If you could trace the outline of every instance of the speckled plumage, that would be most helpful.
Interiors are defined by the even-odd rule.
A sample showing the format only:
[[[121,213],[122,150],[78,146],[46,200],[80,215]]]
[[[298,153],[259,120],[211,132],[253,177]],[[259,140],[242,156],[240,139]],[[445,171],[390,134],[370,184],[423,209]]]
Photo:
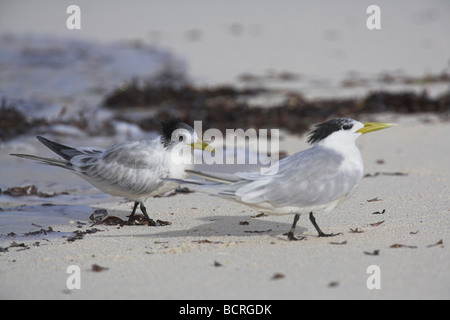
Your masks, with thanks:
[[[164,179],[169,178],[182,179],[188,175],[185,170],[194,168],[192,161],[192,143],[197,141],[197,135],[191,127],[175,118],[172,118],[162,123],[161,135],[151,140],[131,141],[120,143],[107,149],[92,147],[86,147],[74,148],[59,144],[38,135],[38,140],[64,159],[58,159],[22,154],[12,154],[16,156],[39,161],[49,165],[58,166],[69,170],[81,177],[103,192],[115,196],[120,196],[136,202],[132,214],[133,216],[138,203],[142,204],[141,209],[148,220],[149,220],[144,204],[145,200],[151,197],[163,194],[176,188],[177,184]],[[186,147],[185,152],[172,152],[179,143]]]

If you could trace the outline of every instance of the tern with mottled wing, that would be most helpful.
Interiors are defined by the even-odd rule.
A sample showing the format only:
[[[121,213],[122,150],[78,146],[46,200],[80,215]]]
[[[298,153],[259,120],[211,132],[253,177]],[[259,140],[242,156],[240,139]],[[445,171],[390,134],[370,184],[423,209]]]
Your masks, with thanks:
[[[162,122],[161,129],[161,135],[152,140],[132,141],[125,142],[115,145],[108,149],[88,147],[73,148],[53,142],[43,137],[37,136],[38,140],[63,159],[48,158],[25,154],[10,154],[14,156],[39,161],[43,163],[68,169],[105,193],[115,196],[120,196],[134,201],[134,206],[129,219],[130,224],[134,219],[138,204],[150,226],[156,226],[155,222],[148,216],[144,201],[151,197],[163,194],[176,188],[177,184],[163,179],[168,178],[180,179],[188,177],[188,170],[194,168],[191,151],[195,149],[214,151],[212,147],[200,140],[192,127],[174,117]],[[190,152],[171,152],[179,147],[187,147]]]
[[[179,183],[186,183],[197,186],[197,190],[229,198],[250,206],[256,207],[269,214],[294,214],[294,220],[290,231],[286,234],[290,240],[299,240],[294,235],[296,225],[301,214],[309,214],[310,220],[321,237],[337,235],[324,233],[317,224],[313,213],[318,211],[331,212],[336,206],[353,193],[363,176],[363,160],[360,152],[355,143],[356,139],[363,134],[393,126],[393,124],[372,122],[364,123],[351,119],[341,118],[329,120],[316,126],[309,135],[308,141],[312,147],[280,160],[278,165],[273,165],[262,172],[240,172],[227,176],[222,174],[218,175],[210,172],[188,171],[204,179],[201,180],[189,179],[175,180]]]

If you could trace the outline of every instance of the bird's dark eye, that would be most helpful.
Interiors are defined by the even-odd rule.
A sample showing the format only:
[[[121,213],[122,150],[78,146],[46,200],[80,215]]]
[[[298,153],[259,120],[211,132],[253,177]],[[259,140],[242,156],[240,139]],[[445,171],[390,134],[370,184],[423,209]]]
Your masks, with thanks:
[[[345,125],[344,126],[343,124],[342,129],[346,130],[350,130],[353,126],[352,124],[347,124]]]
[[[182,135],[180,135],[178,139],[179,139],[179,142],[183,141],[183,139],[184,139]]]

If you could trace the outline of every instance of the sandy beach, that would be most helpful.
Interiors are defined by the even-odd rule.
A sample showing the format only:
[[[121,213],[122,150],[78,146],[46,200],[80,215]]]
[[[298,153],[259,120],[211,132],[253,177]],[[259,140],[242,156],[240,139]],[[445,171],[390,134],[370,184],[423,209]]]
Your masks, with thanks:
[[[194,299],[198,300],[261,299],[450,299],[450,194],[449,93],[450,83],[449,44],[450,13],[448,1],[379,1],[382,22],[379,31],[366,28],[368,2],[257,1],[231,1],[142,2],[76,1],[81,8],[81,30],[69,30],[66,26],[68,2],[42,0],[28,3],[25,11],[22,2],[3,0],[0,9],[0,299]],[[357,141],[365,162],[364,177],[355,193],[329,214],[317,214],[316,219],[323,231],[343,234],[330,238],[320,238],[307,216],[301,216],[295,232],[303,241],[289,241],[284,234],[290,229],[294,216],[264,216],[258,210],[220,198],[193,192],[173,192],[146,202],[151,218],[169,223],[158,227],[96,224],[89,218],[97,210],[107,210],[109,216],[126,220],[134,204],[124,199],[106,195],[68,171],[9,156],[13,153],[55,156],[34,138],[37,134],[74,147],[88,146],[105,147],[127,140],[149,138],[159,126],[159,119],[171,112],[189,122],[199,120],[218,129],[255,128],[279,129],[280,154],[289,155],[308,147],[305,130],[330,117],[344,116],[363,121],[395,122],[399,126],[361,136]],[[230,171],[216,164],[208,170]]]
[[[255,217],[259,212],[227,200],[196,193],[150,199],[148,203],[152,218],[172,221],[170,226],[151,227],[141,226],[92,226],[88,219],[94,208],[106,208],[111,215],[125,218],[131,208],[131,203],[115,198],[93,194],[82,198],[77,191],[47,199],[31,196],[33,205],[64,203],[64,196],[80,200],[65,218],[70,222],[50,225],[54,232],[45,235],[27,236],[1,236],[0,247],[8,249],[0,254],[1,299],[8,299],[309,299],[314,298],[337,299],[448,299],[450,295],[448,267],[450,263],[448,245],[450,168],[448,164],[450,145],[442,142],[450,128],[450,123],[429,115],[393,116],[400,126],[362,137],[358,140],[365,162],[365,174],[372,175],[364,178],[355,194],[330,214],[316,216],[322,230],[344,233],[332,238],[319,238],[306,216],[301,217],[296,234],[306,236],[304,241],[290,242],[283,235],[290,227],[292,216],[275,216]],[[1,165],[26,172],[28,183],[39,179],[39,187],[64,177],[64,185],[71,185],[78,190],[90,190],[82,180],[56,168],[44,168],[33,163],[13,160],[2,154]],[[292,153],[305,147],[304,137],[288,136],[280,141],[282,150]],[[69,290],[65,282],[71,274],[65,273],[70,265],[80,266],[81,274],[81,289]],[[381,289],[367,289],[367,279],[372,275],[366,271],[372,265],[379,266],[381,274]],[[31,205],[24,197],[20,206],[2,195],[3,210],[25,211]],[[67,241],[76,230],[83,232],[93,228],[101,230],[73,242]],[[52,185],[53,192],[62,192],[61,184]],[[45,170],[46,178],[38,177],[37,168]],[[49,228],[36,218],[33,222],[45,229]],[[106,269],[94,272],[93,264]],[[18,178],[10,183],[24,183]]]

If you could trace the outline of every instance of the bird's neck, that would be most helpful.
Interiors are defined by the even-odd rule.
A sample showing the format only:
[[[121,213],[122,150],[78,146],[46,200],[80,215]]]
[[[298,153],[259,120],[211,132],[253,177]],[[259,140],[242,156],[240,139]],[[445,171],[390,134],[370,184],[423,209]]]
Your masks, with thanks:
[[[359,163],[362,162],[362,156],[358,147],[356,146],[355,139],[352,138],[348,139],[343,139],[340,137],[336,139],[330,138],[332,139],[326,139],[318,143],[318,146],[321,147],[331,149],[336,152],[340,154],[347,159],[353,159]]]
[[[357,136],[353,135],[346,135],[341,132],[337,132],[332,134],[322,141],[318,142],[318,145],[324,147],[331,149],[339,153],[351,153],[355,152],[359,153],[359,150],[355,144]]]

